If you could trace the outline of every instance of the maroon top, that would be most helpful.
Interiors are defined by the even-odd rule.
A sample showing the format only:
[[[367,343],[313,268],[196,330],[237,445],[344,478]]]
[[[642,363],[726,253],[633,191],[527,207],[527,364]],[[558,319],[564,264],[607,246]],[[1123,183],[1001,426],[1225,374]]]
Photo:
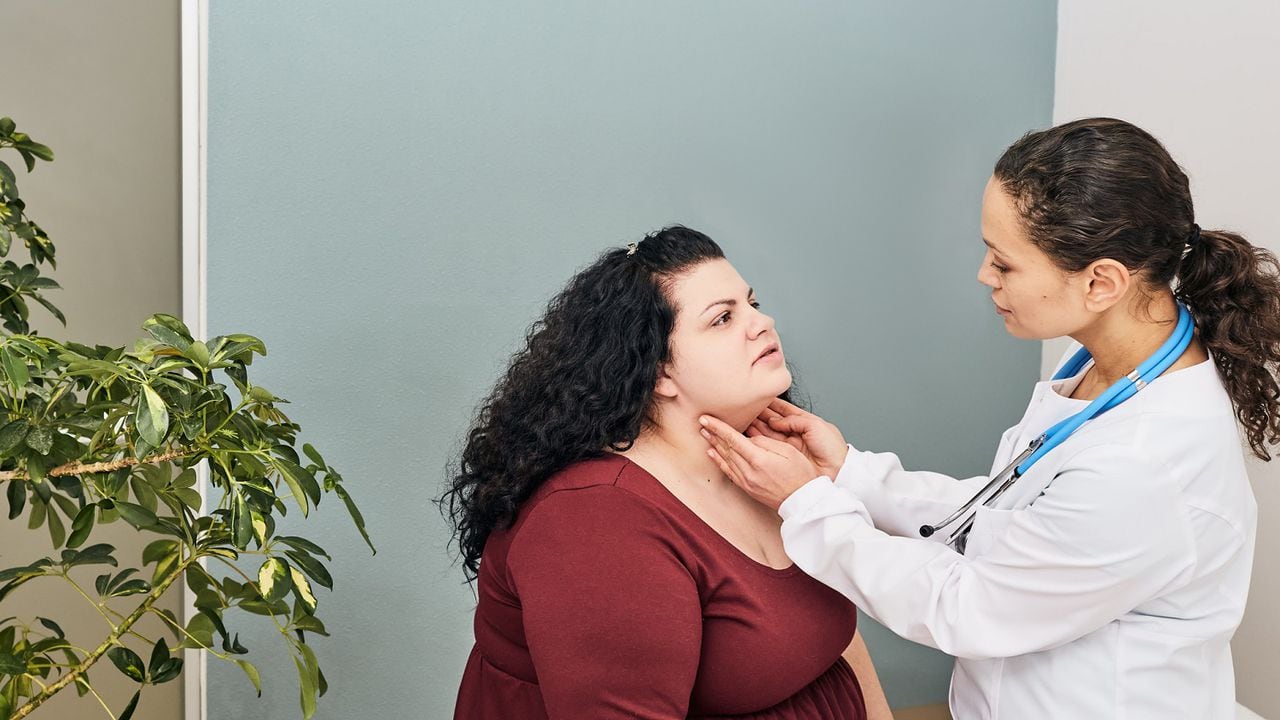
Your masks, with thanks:
[[[779,571],[751,559],[718,534],[641,467],[620,456],[613,455],[572,465],[553,476],[522,506],[512,527],[494,531],[486,543],[479,574],[474,647],[466,666],[455,711],[455,720],[518,720],[551,718],[571,720],[716,718],[726,716],[787,720],[865,720],[861,687],[842,656],[856,629],[856,611],[849,601],[792,566]]]

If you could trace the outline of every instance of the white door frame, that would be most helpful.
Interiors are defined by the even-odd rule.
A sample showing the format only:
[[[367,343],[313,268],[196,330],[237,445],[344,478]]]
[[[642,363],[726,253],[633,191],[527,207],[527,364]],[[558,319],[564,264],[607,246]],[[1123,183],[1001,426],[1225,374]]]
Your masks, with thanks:
[[[181,0],[181,134],[182,178],[182,318],[197,338],[207,338],[206,243],[206,182],[208,0]],[[184,720],[207,720],[207,651],[189,649],[184,651]],[[194,594],[183,584],[183,622],[187,622],[195,615]],[[198,486],[202,499],[202,508],[207,502],[207,468],[203,464],[198,470]]]

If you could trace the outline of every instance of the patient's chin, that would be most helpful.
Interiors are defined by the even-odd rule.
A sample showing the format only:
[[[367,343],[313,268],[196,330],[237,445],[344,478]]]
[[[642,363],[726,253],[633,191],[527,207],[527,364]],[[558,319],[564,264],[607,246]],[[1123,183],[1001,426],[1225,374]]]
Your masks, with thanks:
[[[731,408],[721,408],[715,411],[705,412],[716,417],[740,432],[744,432],[748,427],[773,400],[774,395],[749,404],[741,405]]]

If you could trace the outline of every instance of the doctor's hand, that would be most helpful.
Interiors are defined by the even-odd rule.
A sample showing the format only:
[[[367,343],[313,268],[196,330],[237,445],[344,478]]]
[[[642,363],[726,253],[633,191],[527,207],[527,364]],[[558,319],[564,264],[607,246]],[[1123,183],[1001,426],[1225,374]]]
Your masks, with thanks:
[[[702,436],[712,446],[707,452],[732,481],[756,500],[776,511],[787,497],[820,474],[813,463],[801,450],[789,443],[762,435],[748,438],[720,420],[710,416],[701,416]]]
[[[746,431],[748,437],[762,436],[785,442],[800,450],[817,468],[819,473],[834,479],[846,459],[848,446],[840,430],[833,424],[782,399],[774,399]]]

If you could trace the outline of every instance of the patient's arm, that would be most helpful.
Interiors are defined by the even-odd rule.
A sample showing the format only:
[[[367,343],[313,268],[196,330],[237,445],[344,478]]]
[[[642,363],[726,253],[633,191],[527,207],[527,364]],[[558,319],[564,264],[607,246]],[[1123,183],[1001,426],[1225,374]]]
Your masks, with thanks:
[[[874,667],[860,632],[857,631],[849,647],[844,651],[843,656],[851,667],[861,687],[865,702],[868,720],[892,720],[892,714],[884,694]]]

